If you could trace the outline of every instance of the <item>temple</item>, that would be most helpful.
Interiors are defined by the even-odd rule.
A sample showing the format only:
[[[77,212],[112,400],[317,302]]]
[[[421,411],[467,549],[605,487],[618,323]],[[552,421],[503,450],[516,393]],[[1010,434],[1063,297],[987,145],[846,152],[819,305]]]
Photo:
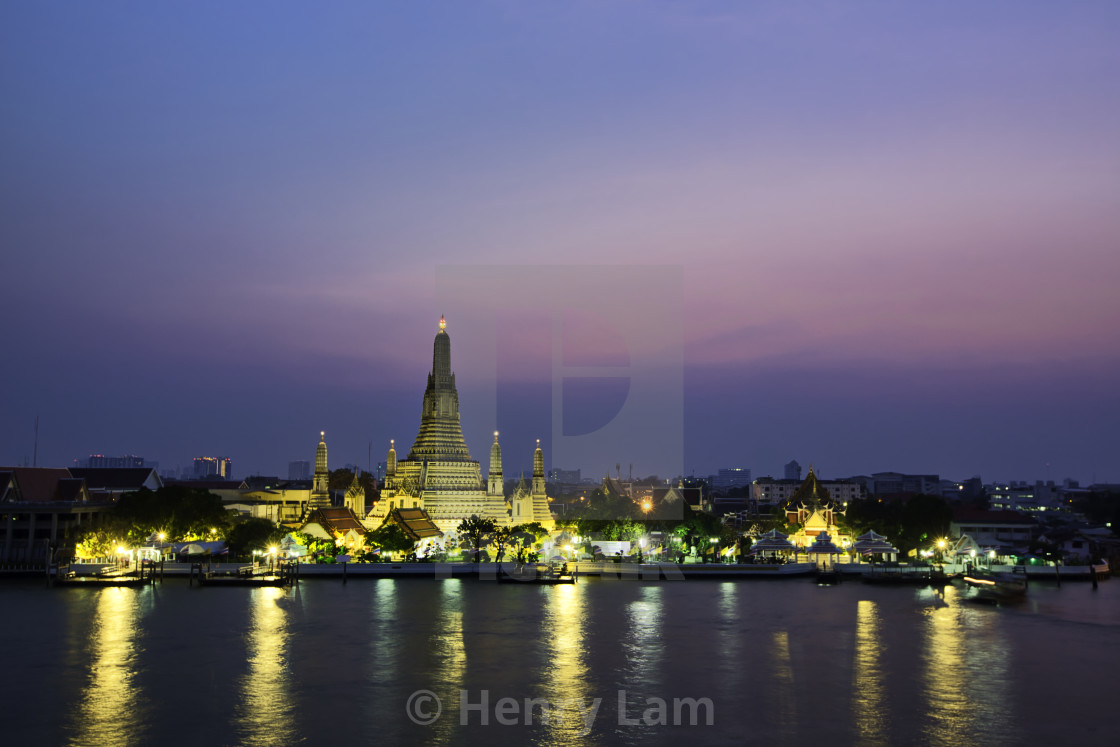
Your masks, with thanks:
[[[850,537],[841,533],[836,521],[836,513],[843,513],[843,509],[838,509],[826,488],[821,484],[811,466],[808,475],[800,487],[784,506],[788,524],[799,526],[798,530],[789,537],[790,541],[799,548],[810,548],[819,536],[824,535],[841,543],[845,548],[850,541]]]
[[[432,369],[428,376],[422,406],[420,430],[407,457],[399,460],[395,448],[395,441],[391,441],[386,463],[386,473],[381,497],[369,518],[382,521],[397,509],[423,509],[437,527],[445,533],[454,533],[461,521],[472,516],[494,520],[499,525],[540,521],[551,529],[553,524],[545,489],[543,456],[538,445],[534,458],[534,481],[529,500],[522,497],[515,507],[506,503],[504,492],[501,452],[497,431],[491,448],[488,478],[483,479],[479,462],[472,459],[461,429],[458,394],[450,359],[450,338],[446,331],[446,321],[442,316],[434,342]],[[518,507],[519,516],[510,516]]]

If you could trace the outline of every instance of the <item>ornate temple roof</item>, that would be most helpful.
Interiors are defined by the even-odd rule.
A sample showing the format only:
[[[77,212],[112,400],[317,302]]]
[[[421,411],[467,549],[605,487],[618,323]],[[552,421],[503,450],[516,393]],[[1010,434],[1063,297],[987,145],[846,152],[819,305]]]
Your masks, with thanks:
[[[789,500],[787,505],[796,507],[802,505],[810,508],[831,505],[833,501],[828,491],[821,484],[811,465],[808,474],[802,484]]]
[[[416,508],[394,509],[386,520],[386,524],[395,524],[400,527],[405,534],[415,542],[425,538],[442,536],[444,534],[431,519],[424,509]]]

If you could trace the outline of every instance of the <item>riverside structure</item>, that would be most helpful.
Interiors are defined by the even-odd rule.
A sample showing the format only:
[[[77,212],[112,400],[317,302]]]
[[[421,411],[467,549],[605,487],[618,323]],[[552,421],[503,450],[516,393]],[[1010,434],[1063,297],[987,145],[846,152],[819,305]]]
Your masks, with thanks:
[[[462,434],[458,394],[450,358],[450,338],[446,331],[446,320],[441,316],[433,347],[433,363],[423,398],[420,429],[406,459],[399,460],[392,440],[386,461],[386,476],[380,499],[369,518],[383,520],[395,509],[422,509],[444,533],[454,533],[461,521],[472,516],[493,520],[499,526],[537,521],[550,531],[555,528],[546,493],[543,454],[538,440],[535,453],[532,486],[529,491],[519,490],[512,503],[505,499],[500,448],[497,431],[491,450],[488,480],[483,480],[479,462],[473,459]]]

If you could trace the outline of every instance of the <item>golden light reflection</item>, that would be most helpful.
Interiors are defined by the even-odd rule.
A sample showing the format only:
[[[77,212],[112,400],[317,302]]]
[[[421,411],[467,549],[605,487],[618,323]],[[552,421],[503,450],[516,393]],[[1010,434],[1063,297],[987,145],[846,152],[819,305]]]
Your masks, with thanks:
[[[887,719],[888,710],[884,706],[884,680],[880,660],[882,652],[881,623],[876,604],[868,600],[859,600],[857,608],[855,659],[853,669],[852,704],[855,731],[860,744],[871,745],[886,745],[889,726]]]
[[[975,735],[972,722],[975,715],[975,704],[971,702],[967,691],[969,674],[965,635],[961,623],[961,616],[965,611],[956,605],[929,608],[926,613],[926,633],[924,689],[928,715],[932,722],[926,735],[929,745],[956,745],[973,742]],[[953,589],[946,588],[947,595],[953,593]]]
[[[632,602],[628,606],[629,629],[625,647],[630,667],[631,682],[648,686],[656,690],[660,684],[659,674],[663,657],[662,622],[662,585],[646,585],[641,588],[641,598]],[[660,695],[651,691],[648,696]]]
[[[465,679],[467,664],[467,655],[463,632],[463,603],[462,580],[451,578],[441,582],[441,609],[438,625],[434,626],[429,645],[439,663],[434,670],[438,676],[432,688],[444,705],[444,716],[432,725],[429,744],[451,744],[455,742],[458,719],[453,704],[459,703],[460,691],[466,688]]]
[[[788,630],[774,631],[771,647],[773,674],[771,679],[772,687],[767,694],[768,708],[777,715],[776,723],[780,725],[782,743],[790,743],[794,740],[797,715],[795,685],[790,651]]]
[[[394,682],[397,676],[397,665],[399,649],[399,636],[396,631],[397,623],[397,581],[390,578],[376,580],[374,592],[375,606],[372,617],[376,622],[376,633],[371,638],[371,675],[374,682]]]
[[[88,682],[80,699],[75,724],[77,735],[71,745],[126,745],[136,743],[139,732],[136,683],[136,641],[140,611],[139,596],[146,591],[127,588],[105,588],[100,590],[90,636],[91,648],[91,663]]]
[[[241,743],[252,745],[289,744],[296,736],[292,703],[289,691],[290,677],[288,662],[288,650],[290,635],[288,624],[288,612],[281,603],[288,593],[285,589],[274,587],[259,587],[250,592],[251,620],[247,637],[249,670],[243,677],[241,684],[241,701],[237,710],[242,730]]]
[[[586,744],[585,728],[576,703],[589,704],[595,697],[588,688],[588,669],[584,627],[585,617],[584,587],[577,585],[557,585],[540,589],[546,600],[544,629],[550,632],[549,648],[540,697],[559,709],[559,713],[553,713],[547,727],[547,743],[558,745]]]
[[[721,685],[724,691],[735,691],[742,686],[746,671],[741,662],[743,644],[742,623],[738,610],[738,596],[740,586],[738,582],[731,581],[720,583],[719,610],[719,649],[721,653],[719,664],[722,676]]]

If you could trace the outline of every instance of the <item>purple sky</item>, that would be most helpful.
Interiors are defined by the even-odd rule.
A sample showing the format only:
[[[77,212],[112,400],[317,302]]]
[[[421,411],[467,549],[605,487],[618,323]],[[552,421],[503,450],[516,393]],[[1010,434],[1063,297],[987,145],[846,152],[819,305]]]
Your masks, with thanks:
[[[441,267],[484,264],[522,277],[523,265],[565,265],[593,280],[597,266],[678,268],[680,291],[671,300],[622,281],[615,311],[629,313],[636,299],[679,315],[684,390],[663,394],[681,405],[684,437],[648,427],[580,466],[594,475],[619,462],[641,474],[670,471],[648,455],[679,440],[687,473],[738,465],[775,475],[791,457],[833,476],[896,469],[958,478],[1120,480],[1120,292],[1120,6],[1113,2],[527,3],[38,3],[0,3],[0,228],[5,286],[0,309],[7,349],[0,414],[0,464],[31,458],[35,415],[40,415],[39,464],[64,465],[88,453],[137,453],[173,467],[202,454],[231,456],[237,473],[285,474],[289,459],[313,459],[318,430],[327,430],[332,465],[383,459],[389,437],[406,449],[413,439],[438,316],[448,318],[469,446],[484,461],[494,424],[503,431],[507,475],[528,467],[535,437],[551,452],[552,335],[538,346],[507,305],[496,325],[510,333],[489,364],[470,354],[488,333],[469,323],[491,307],[440,285]],[[586,366],[653,357],[658,338],[597,339],[584,331]],[[585,425],[622,395],[609,388],[581,397]],[[554,306],[533,310],[546,325],[563,314]],[[572,306],[590,291],[574,283]]]

